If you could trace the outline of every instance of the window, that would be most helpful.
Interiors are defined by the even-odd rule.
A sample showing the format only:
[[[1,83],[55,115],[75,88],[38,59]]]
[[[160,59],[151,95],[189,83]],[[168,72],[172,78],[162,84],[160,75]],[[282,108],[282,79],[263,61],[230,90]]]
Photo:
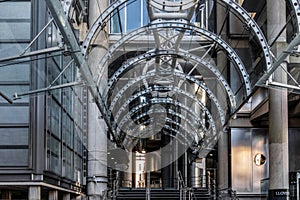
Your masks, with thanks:
[[[126,6],[118,11],[115,11],[113,16],[110,22],[110,33],[119,33],[123,32],[125,33],[145,25],[149,23],[148,13],[146,5],[146,0],[139,0],[132,2],[128,2],[125,4]]]

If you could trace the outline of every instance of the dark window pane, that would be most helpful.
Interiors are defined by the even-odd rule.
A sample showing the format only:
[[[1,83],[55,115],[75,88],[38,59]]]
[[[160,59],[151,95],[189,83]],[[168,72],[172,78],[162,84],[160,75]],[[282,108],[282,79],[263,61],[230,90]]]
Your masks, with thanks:
[[[0,30],[0,40],[12,40],[12,42],[18,40],[22,39],[26,39],[29,40],[30,38],[30,23],[20,23],[14,22],[16,23],[1,22],[0,25],[1,29]],[[20,31],[21,30],[23,31]]]
[[[0,128],[0,136],[1,140],[0,141],[0,145],[28,145],[28,128]]]
[[[0,105],[0,123],[12,124],[23,123],[28,124],[29,122],[29,107],[25,106],[17,106],[1,107]]]
[[[27,166],[28,164],[28,149],[0,149],[0,166]]]
[[[1,10],[0,14],[0,18],[3,19],[9,19],[13,17],[15,19],[28,19],[30,18],[31,2],[12,2],[6,1],[8,2],[1,2],[0,5],[0,10]],[[13,14],[12,16],[12,12],[13,10]]]
[[[0,78],[1,82],[12,81],[17,81],[15,82],[21,81],[28,82],[30,79],[30,69],[29,64],[23,63],[25,64],[11,65],[4,67],[0,67]]]

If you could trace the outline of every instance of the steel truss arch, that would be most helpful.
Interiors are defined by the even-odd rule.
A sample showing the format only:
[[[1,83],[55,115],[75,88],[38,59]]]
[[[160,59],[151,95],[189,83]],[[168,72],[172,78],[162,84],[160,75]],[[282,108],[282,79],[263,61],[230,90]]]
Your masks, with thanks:
[[[104,65],[111,57],[112,54],[128,40],[129,40],[133,37],[138,35],[142,33],[161,28],[177,28],[190,30],[201,35],[203,35],[217,43],[227,52],[229,57],[233,60],[237,69],[241,75],[241,77],[244,82],[246,89],[246,94],[250,96],[252,86],[246,69],[241,60],[234,50],[221,38],[213,33],[201,28],[195,26],[190,24],[184,20],[173,20],[165,22],[166,21],[158,20],[153,23],[147,26],[142,27],[131,32],[122,37],[119,41],[112,45],[105,55],[104,55],[99,64],[99,77],[102,73],[101,72]]]
[[[252,29],[253,32],[257,38],[260,44],[261,48],[263,52],[267,67],[267,69],[271,67],[272,63],[271,51],[270,50],[269,45],[262,31],[258,25],[255,21],[248,13],[245,9],[236,2],[231,0],[219,0],[232,8],[245,22],[248,27]]]
[[[149,103],[144,103],[135,107],[129,112],[121,118],[120,123],[116,122],[113,124],[113,127],[116,127],[117,124],[116,123],[118,123],[117,135],[119,134],[121,130],[120,127],[122,128],[124,124],[128,121],[131,121],[130,124],[127,124],[127,127],[129,127],[133,124],[135,120],[138,120],[143,117],[149,114],[147,111],[147,113],[143,113],[134,119],[131,118],[138,110],[144,107],[149,105]],[[187,114],[192,116],[189,117],[196,117],[192,119],[196,119],[201,125],[203,132],[206,133],[211,129],[209,128],[208,130],[202,120],[197,116],[196,115],[195,113],[191,112],[192,111],[186,107],[188,106],[180,106],[180,108],[183,108],[190,113]],[[187,123],[192,127],[196,133],[198,131],[193,127],[192,122],[185,117],[181,114],[174,111],[170,111],[169,109],[164,109],[161,113],[167,112],[169,114],[175,115],[181,119],[188,122]],[[151,99],[150,102],[151,105],[169,102],[170,104],[174,103],[174,100],[172,99],[163,99],[158,98],[154,99]],[[214,122],[211,120],[210,119],[210,123],[213,123],[212,128],[213,133],[216,133]],[[136,129],[133,129],[133,133],[134,131]],[[179,105],[180,105],[179,101],[178,104]]]
[[[216,131],[212,131],[212,134],[205,134],[203,137],[200,135],[202,143],[200,149],[199,146],[197,151],[199,152],[205,148],[209,147],[213,148],[217,140],[218,136],[218,135]],[[164,128],[168,128],[167,129],[175,132],[181,135],[181,133],[177,130],[173,128],[168,125],[165,125]],[[151,122],[152,119],[151,118],[141,124],[142,125],[146,124],[147,123]],[[185,129],[182,129],[187,133],[188,136],[190,132]],[[147,130],[142,130],[141,133],[145,131]],[[191,138],[194,140],[195,142],[195,138]],[[180,143],[184,144],[183,142]],[[151,124],[150,126],[152,126]],[[172,136],[171,134],[170,136]]]
[[[143,75],[135,78],[135,79],[130,81],[122,88],[118,91],[117,95],[114,96],[109,107],[110,114],[118,101],[124,94],[126,90],[136,83],[138,83],[138,82],[154,76],[157,75],[153,72],[149,72],[149,73]],[[224,112],[221,107],[219,102],[215,95],[204,85],[199,81],[195,79],[195,83],[198,84],[199,87],[206,91],[206,92],[208,96],[214,103],[218,111],[220,117],[221,123],[223,126],[225,123],[225,116]],[[185,94],[185,96],[189,97],[195,101],[203,108],[204,108],[204,106],[206,111],[207,109],[199,99],[189,93],[182,90],[178,88],[174,87],[173,86],[172,91]],[[177,76],[182,73],[175,72],[173,75]],[[182,75],[185,76],[185,74]]]
[[[213,131],[216,132],[216,126],[215,121],[214,121],[212,116],[208,109],[204,106],[204,104],[192,95],[191,95],[182,90],[178,88],[176,88],[175,91],[181,93],[183,95],[187,96],[187,93],[188,95],[188,97],[195,101],[198,105],[207,116],[209,121],[209,123]],[[183,104],[178,101],[176,101],[172,99],[172,101],[167,99],[163,100],[155,100],[155,99],[152,101],[157,101],[159,103],[173,103],[174,106],[180,106],[180,108],[183,108],[191,113],[193,113],[187,106]],[[124,107],[125,104],[123,104],[121,108],[120,108],[121,110],[123,106]]]
[[[266,62],[268,68],[272,63],[271,56],[269,46],[261,30],[253,18],[252,18],[248,15],[247,11],[238,4],[235,2],[231,0],[219,0],[221,1],[228,5],[240,15],[245,21],[250,28],[251,28],[258,39],[262,48]],[[83,42],[83,45],[82,52],[84,56],[86,55],[92,39],[100,27],[104,27],[106,25],[105,21],[114,11],[114,10],[118,9],[122,6],[127,2],[134,2],[135,0],[132,1],[128,0],[120,0],[116,1],[112,4],[102,13],[100,15],[95,21],[94,23],[89,30],[85,39]],[[295,11],[298,23],[298,31],[299,33],[300,19],[300,10],[298,0],[289,0],[291,3]]]
[[[300,7],[299,0],[289,0],[290,3],[293,8],[297,22],[297,32],[299,35],[300,31]]]
[[[137,110],[130,112],[126,113],[128,114],[122,118],[119,128],[121,128],[122,129],[125,124],[126,123],[127,123],[127,127],[130,128],[131,131],[129,132],[134,132],[140,127],[137,125],[132,125],[136,122],[135,121],[140,119],[150,114],[150,115],[154,113],[164,113],[166,112],[170,114],[174,114],[179,117],[180,117],[181,120],[186,121],[186,122],[193,131],[193,133],[194,135],[191,136],[195,136],[197,135],[198,137],[203,138],[198,131],[193,125],[192,123],[180,114],[178,113],[173,113],[169,112],[164,109],[157,110],[153,111],[153,109],[151,109],[147,112],[145,113],[143,113],[139,115],[133,119],[131,119],[132,116]],[[164,122],[168,122],[173,124],[181,128],[187,132],[189,131],[180,123],[168,117],[166,117],[165,119],[166,121]],[[143,136],[140,133],[139,131],[139,136]],[[129,123],[127,122],[130,121]],[[132,135],[131,133],[130,135]]]
[[[142,60],[147,59],[147,60],[156,56],[166,55],[170,56],[175,56],[180,57],[186,59],[190,59],[194,61],[199,63],[213,73],[224,88],[227,94],[230,101],[231,109],[232,112],[236,107],[236,103],[235,96],[229,85],[223,76],[219,71],[217,68],[216,68],[210,63],[197,56],[181,50],[176,51],[174,50],[156,50],[154,51],[150,51],[144,54],[142,54],[130,60],[125,66],[126,67],[122,67],[114,73],[108,81],[108,86],[105,90],[104,94],[106,94],[110,89],[113,84],[118,78],[121,74],[122,74],[131,66],[130,63],[133,62],[138,62]],[[194,82],[198,80],[196,79],[191,76],[185,73],[185,77],[180,76],[185,79],[187,79]]]
[[[168,125],[165,125],[163,128],[168,130],[174,132],[179,135],[187,142],[191,142],[191,144],[196,139],[191,137],[191,138],[193,141],[189,141],[188,138],[184,137],[186,136],[184,135],[178,130],[173,128]],[[205,144],[209,145],[210,144],[209,141],[204,140],[207,138],[210,139],[209,136],[205,136],[205,137],[201,139],[201,142],[203,143],[200,144],[203,149],[204,145]],[[166,134],[169,136],[180,142],[181,144],[185,145],[186,143],[181,140],[177,137],[169,133],[170,134]],[[184,133],[185,133],[190,136],[192,136],[188,133],[191,133],[185,129],[183,129]],[[144,122],[144,123],[148,123],[152,121],[152,119],[150,119]],[[142,133],[146,131],[148,130],[144,130],[142,131],[140,132]],[[197,148],[194,146],[190,146],[188,147],[193,147],[195,149]],[[199,151],[198,149],[198,153],[201,149],[200,150],[198,146]],[[143,123],[141,124],[144,125]],[[152,126],[151,124],[150,126]],[[216,137],[215,135],[214,137]]]
[[[192,100],[197,103],[197,104],[207,116],[210,126],[214,134],[215,133],[217,132],[216,124],[210,112],[201,101],[194,96],[178,88],[173,88],[173,92],[174,91],[183,95],[186,96]],[[183,104],[177,101],[172,100],[170,103],[172,103],[176,106],[180,106],[181,108],[185,108],[185,110],[189,110],[186,105]],[[164,102],[163,103],[169,102],[167,100],[160,100]],[[162,102],[158,102],[158,103],[162,103]],[[116,126],[115,129],[117,128]],[[138,107],[137,109],[139,109]]]
[[[203,123],[203,119],[202,119],[193,111],[188,107],[181,103],[172,99],[173,98],[166,98],[162,99],[158,98],[154,98],[150,100],[152,104],[161,103],[167,103],[172,104],[178,106],[182,109],[183,109],[192,116],[195,121],[196,122],[200,124],[201,124],[203,130],[206,132],[207,130],[204,124]],[[118,107],[118,112],[113,116],[114,118],[114,122],[113,127],[116,127],[116,124],[119,120],[119,118],[122,112],[126,111],[127,106],[135,99],[139,97],[148,93],[153,90],[146,89],[137,93],[132,96],[124,103],[122,105],[119,109]],[[214,124],[213,120],[212,122],[211,120],[210,123]],[[141,108],[143,107],[138,107]],[[215,125],[214,126],[215,128]],[[118,132],[117,133],[118,135]]]

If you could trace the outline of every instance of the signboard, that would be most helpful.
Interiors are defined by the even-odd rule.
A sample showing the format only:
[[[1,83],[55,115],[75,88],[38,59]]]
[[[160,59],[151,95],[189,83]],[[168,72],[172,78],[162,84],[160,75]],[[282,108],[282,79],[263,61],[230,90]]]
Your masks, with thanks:
[[[272,189],[274,190],[269,190],[269,199],[272,200],[285,200],[289,199],[289,190],[287,189]]]

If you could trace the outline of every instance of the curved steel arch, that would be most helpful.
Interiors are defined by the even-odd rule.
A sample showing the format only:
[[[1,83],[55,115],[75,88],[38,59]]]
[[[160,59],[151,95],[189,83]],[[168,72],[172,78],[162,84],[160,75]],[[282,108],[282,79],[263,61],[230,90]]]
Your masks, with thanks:
[[[289,1],[292,6],[294,10],[297,21],[297,31],[299,35],[300,29],[300,7],[299,0],[289,0]]]
[[[109,109],[109,112],[113,112],[112,111],[115,105],[120,98],[129,87],[134,84],[138,82],[147,78],[155,76],[156,74],[152,72],[151,72],[135,78],[135,80],[129,81],[124,87],[119,90],[117,95],[115,96],[111,102]],[[225,115],[222,109],[218,100],[214,94],[205,86],[199,81],[198,80],[194,83],[200,84],[198,86],[202,88],[202,89],[206,91],[209,97],[214,103],[217,109],[220,116],[220,119],[222,123],[222,126],[225,122]],[[174,86],[171,90],[176,92],[181,91],[175,87]],[[192,96],[192,97],[195,101],[195,97],[192,95],[186,92],[183,93],[186,93],[186,96]],[[173,75],[177,75],[180,73],[175,73],[177,74],[173,74]],[[197,102],[201,102],[196,98]],[[206,107],[202,104],[202,102],[201,101],[202,106]]]
[[[132,126],[134,123],[135,120],[138,120],[150,114],[157,113],[165,113],[165,109],[160,109],[162,110],[157,110],[154,112],[153,110],[149,110],[147,113],[143,113],[139,115],[133,119],[132,120],[130,115],[134,114],[136,111],[135,112],[131,112],[127,113],[127,115],[123,117],[121,121],[120,122],[120,126],[118,127],[122,129],[125,123],[126,123],[129,121],[130,121],[127,125],[128,128]],[[202,138],[201,134],[200,136],[197,129],[193,126],[191,122],[182,116],[180,114],[176,113],[181,119],[182,120],[186,121],[189,126],[193,130],[193,134],[194,134]],[[166,122],[169,122],[180,127],[188,132],[185,127],[181,125],[182,124],[175,121],[168,117],[166,117]],[[133,125],[135,126],[132,130],[132,132],[134,132],[140,127],[137,125]],[[169,114],[171,114],[170,112]]]
[[[228,5],[242,17],[250,28],[252,29],[256,36],[264,53],[264,57],[266,61],[267,67],[268,68],[271,66],[272,62],[272,58],[270,52],[269,46],[265,37],[261,30],[257,24],[254,19],[249,16],[247,11],[238,4],[235,2],[231,0],[219,0]],[[120,1],[116,1],[107,8],[96,20],[89,30],[85,39],[83,43],[83,47],[82,52],[84,56],[87,54],[87,50],[90,45],[92,39],[95,34],[96,34],[97,30],[105,24],[104,21],[108,16],[112,14],[114,10],[118,8],[127,2],[131,2],[128,0],[118,0]],[[299,5],[298,0],[289,0],[291,3],[295,11],[298,23],[298,31],[299,33],[300,20],[300,16]]]
[[[82,45],[82,54],[85,56],[92,40],[94,36],[100,27],[101,27],[101,29],[106,26],[106,24],[105,20],[117,9],[123,5],[127,2],[134,2],[137,0],[117,0],[104,10],[95,21],[91,27],[90,28]]]
[[[269,46],[261,30],[253,18],[250,17],[247,12],[240,5],[235,2],[231,0],[219,0],[221,1],[228,5],[240,15],[245,21],[253,31],[258,39],[263,50],[266,63],[269,68],[272,63],[271,56]],[[93,25],[91,26],[83,43],[83,45],[82,52],[84,56],[87,54],[87,50],[90,45],[91,41],[93,37],[96,33],[99,28],[99,27],[103,27],[104,24],[105,26],[105,20],[112,14],[114,10],[125,4],[126,2],[130,2],[130,0],[120,0],[116,1],[112,4],[102,13],[100,15],[95,21]],[[289,0],[293,6],[295,10],[296,15],[298,22],[298,31],[299,33],[300,21],[300,11],[298,0]]]
[[[173,128],[168,125],[165,125],[163,128],[167,129],[176,133],[177,133],[177,134],[182,136],[182,133],[179,131]],[[168,134],[169,136],[174,138],[180,142],[182,143],[180,144],[186,144],[174,136],[170,134]],[[196,139],[192,138],[192,137],[187,130],[183,129],[184,132],[188,134],[186,135],[190,135],[190,136],[193,141]],[[188,142],[191,142],[185,137],[182,138]],[[144,123],[148,123],[148,122],[153,120],[150,119],[144,122]],[[145,129],[144,131],[140,131],[142,132],[146,131]],[[143,123],[141,124],[143,125]],[[151,124],[150,126],[152,126]],[[204,141],[203,139],[202,141]]]
[[[132,121],[128,125],[127,127],[130,127],[134,122],[134,120],[138,120],[139,119],[149,114],[147,111],[147,113],[143,113],[137,117],[133,120],[131,117],[136,113],[139,109],[149,105],[148,103],[144,103],[144,104],[136,106],[136,107],[121,118],[120,123],[117,122],[116,121],[114,125],[113,123],[113,127],[116,127],[117,125],[116,123],[118,123],[118,127],[118,128],[123,127],[124,124],[128,121]],[[164,109],[162,113],[166,112],[165,111],[169,114],[171,114],[175,115],[181,119],[185,121],[193,128],[195,132],[196,130],[193,126],[191,121],[187,119],[181,114],[174,111],[172,112],[169,110],[168,110]],[[153,99],[149,101],[151,101],[152,105],[155,104],[165,103],[165,101],[161,99]],[[208,129],[206,128],[204,123],[200,120],[199,119],[199,124],[201,124],[202,129],[204,133],[208,132]],[[121,129],[117,129],[117,135],[120,133]],[[192,117],[196,116],[195,115],[193,112],[193,114],[189,113],[188,115],[193,115]],[[171,99],[169,102],[173,103],[173,101]],[[197,116],[196,118],[198,118]],[[127,121],[125,121],[126,119]]]
[[[217,68],[216,68],[208,62],[199,57],[184,51],[178,50],[179,51],[171,50],[157,50],[155,51],[150,51],[144,54],[139,55],[132,59],[125,65],[127,67],[122,67],[114,73],[108,81],[108,86],[105,90],[104,94],[108,93],[107,92],[120,75],[124,73],[128,68],[129,67],[131,62],[137,62],[144,59],[148,59],[147,60],[156,56],[165,55],[179,56],[183,58],[193,59],[192,60],[201,64],[205,67],[215,75],[218,81],[220,81],[222,86],[224,87],[230,101],[231,107],[231,111],[233,111],[236,107],[236,102],[235,97],[229,85]],[[186,74],[184,78],[194,82],[196,79],[191,76]]]
[[[201,35],[203,35],[217,43],[227,52],[229,57],[233,60],[238,70],[241,75],[243,81],[246,86],[246,94],[250,96],[251,90],[251,84],[248,73],[241,60],[234,50],[220,37],[213,33],[201,28],[195,26],[190,24],[184,20],[171,20],[167,22],[165,22],[161,20],[158,20],[153,23],[147,26],[142,27],[131,32],[127,34],[114,44],[113,44],[107,52],[103,57],[98,65],[100,70],[99,75],[100,77],[102,67],[106,66],[104,64],[109,60],[111,56],[114,52],[117,49],[128,40],[133,37],[145,32],[156,29],[161,28],[176,28],[187,29],[192,31]]]
[[[142,91],[137,93],[132,96],[124,103],[122,105],[119,109],[118,107],[118,112],[113,116],[114,118],[115,123],[117,122],[122,112],[126,111],[127,106],[129,106],[130,102],[131,102],[138,97],[142,96],[142,95],[146,94],[151,90],[144,90]],[[186,106],[178,102],[178,104],[176,105],[180,106],[181,109],[183,109],[190,115],[194,118],[196,122],[201,124],[202,128],[205,131],[207,131],[205,126],[203,123],[202,119],[196,115],[196,113]],[[153,98],[150,100],[152,104],[159,103],[167,103],[175,105],[174,104],[174,100],[171,98],[159,99]],[[113,126],[114,127],[115,127],[114,123]],[[118,135],[118,132],[117,133]]]
[[[245,9],[236,2],[231,0],[219,0],[221,1],[228,5],[237,13],[244,19],[249,28],[250,27],[251,28],[258,39],[258,41],[259,41],[264,54],[264,57],[266,62],[267,68],[270,68],[272,64],[272,60],[271,53],[268,42],[267,41],[262,31],[255,21],[248,13]]]
[[[155,98],[151,100],[154,102],[161,103],[169,103],[184,109],[185,110],[186,110],[192,115],[196,115],[190,108],[185,105],[179,102],[180,101],[174,101],[176,100],[172,99],[156,100]],[[205,106],[204,106],[201,101],[201,105],[198,104],[204,112],[207,115],[210,126],[210,128],[214,131],[212,132],[216,132],[216,125],[211,114]],[[201,124],[201,125],[205,126],[206,125],[202,124],[202,120],[200,118],[196,117],[194,118],[198,119]],[[127,102],[121,106],[120,110],[123,109],[124,106],[126,106]],[[184,91],[182,90],[181,89],[183,95],[185,95]]]

